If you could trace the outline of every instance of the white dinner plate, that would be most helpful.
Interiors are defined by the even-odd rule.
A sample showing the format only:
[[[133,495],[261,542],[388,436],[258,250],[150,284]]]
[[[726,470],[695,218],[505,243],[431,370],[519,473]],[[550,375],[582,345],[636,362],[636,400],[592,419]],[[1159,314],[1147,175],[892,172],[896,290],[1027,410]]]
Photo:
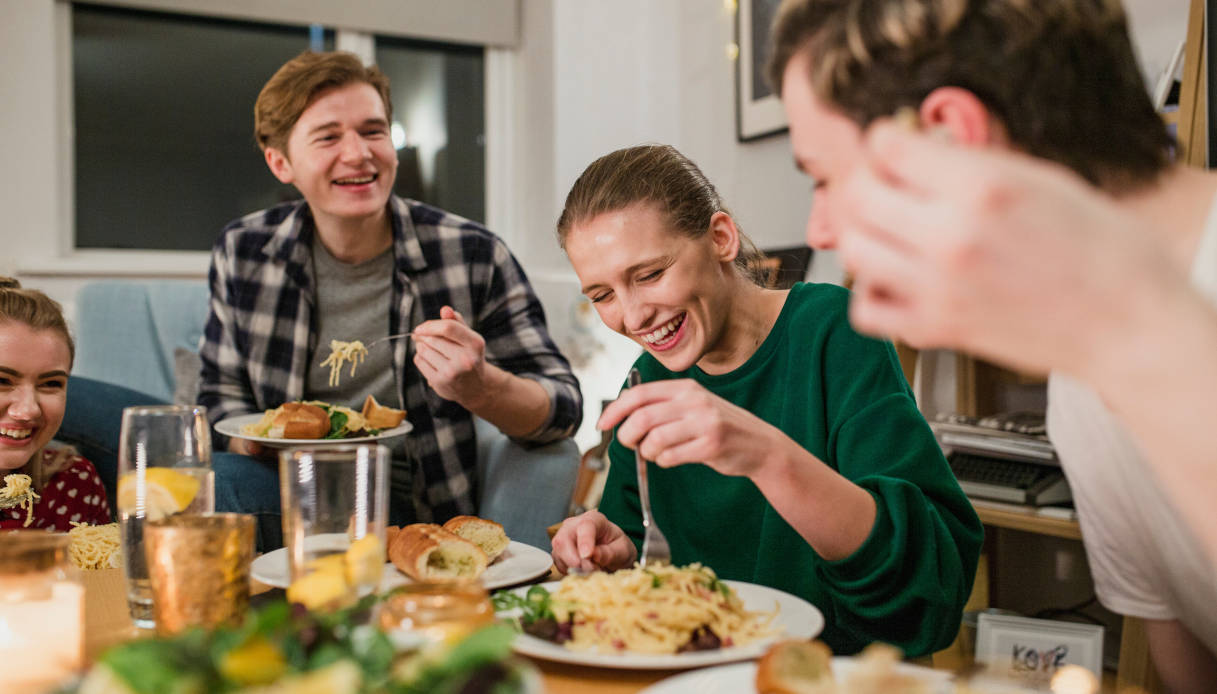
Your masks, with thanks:
[[[727,584],[735,591],[748,610],[769,612],[778,609],[773,624],[782,628],[771,637],[742,645],[714,650],[669,654],[603,653],[571,650],[562,645],[526,634],[517,635],[514,645],[516,652],[530,657],[573,664],[622,669],[681,669],[702,667],[759,657],[776,639],[789,638],[809,639],[820,633],[824,625],[823,615],[816,607],[801,598],[773,588],[749,583],[727,580]],[[552,581],[540,585],[553,592],[560,582]],[[511,591],[522,596],[527,592],[528,586]]]
[[[241,433],[243,426],[259,422],[264,415],[255,413],[226,418],[216,423],[214,427],[217,432],[228,437],[257,442],[272,448],[280,448],[298,446],[341,445],[376,442],[403,436],[412,430],[412,424],[406,419],[396,427],[382,430],[377,434],[368,436],[338,439],[286,439],[255,436]]]
[[[489,590],[512,586],[545,575],[553,564],[550,554],[538,548],[512,540],[502,554],[486,569],[481,578],[483,585]],[[281,548],[256,557],[251,564],[251,577],[265,584],[282,588],[288,587],[290,578],[286,548]],[[391,562],[386,564],[380,587],[382,592],[413,581],[403,574]],[[346,545],[346,534],[338,533],[332,539],[336,544],[335,549]],[[321,539],[327,536],[314,536]]]
[[[639,694],[756,694],[755,677],[757,666],[754,661],[720,666],[684,673],[667,678],[643,690]],[[924,681],[934,694],[947,694],[953,690],[950,672],[927,668],[899,662],[896,666],[896,672]],[[856,658],[838,655],[832,659],[833,672],[839,683],[856,665]]]
[[[642,690],[639,694],[756,694],[757,662],[737,662],[732,665],[722,665],[666,678]],[[953,690],[950,680],[950,672],[898,662],[895,672],[917,678],[929,685],[932,694],[947,694]],[[857,660],[850,656],[839,655],[832,658],[832,673],[840,683],[857,665]]]

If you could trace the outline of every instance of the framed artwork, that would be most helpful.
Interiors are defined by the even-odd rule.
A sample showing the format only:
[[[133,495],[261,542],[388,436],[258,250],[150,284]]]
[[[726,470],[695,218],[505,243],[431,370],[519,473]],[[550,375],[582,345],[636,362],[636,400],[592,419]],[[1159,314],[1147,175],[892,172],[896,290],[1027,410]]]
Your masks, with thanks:
[[[772,92],[764,75],[769,52],[769,29],[781,0],[739,0],[736,16],[736,39],[739,50],[736,66],[737,135],[739,141],[747,141],[782,132],[787,128],[784,112],[779,98]]]
[[[1104,627],[1098,625],[980,613],[978,623],[975,657],[977,661],[987,663],[1001,674],[1030,685],[1038,686],[1047,684],[1056,670],[1067,664],[1082,666],[1101,678],[1103,649]]]
[[[766,256],[760,263],[761,273],[767,287],[779,289],[788,289],[796,283],[805,279],[812,255],[812,249],[805,245],[785,248],[761,249]]]

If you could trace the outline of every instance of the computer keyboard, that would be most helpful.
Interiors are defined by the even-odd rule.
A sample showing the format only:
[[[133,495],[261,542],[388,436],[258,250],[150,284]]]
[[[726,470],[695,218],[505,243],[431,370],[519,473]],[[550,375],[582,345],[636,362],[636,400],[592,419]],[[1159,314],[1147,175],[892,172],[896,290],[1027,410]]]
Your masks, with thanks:
[[[948,457],[948,461],[964,492],[970,496],[1021,504],[1039,505],[1065,502],[1071,499],[1067,483],[1059,469],[1052,466],[971,454],[954,451]]]
[[[1020,489],[1028,489],[1045,476],[1057,472],[1052,468],[1038,464],[985,457],[960,453],[956,453],[950,457],[950,465],[957,478],[962,481],[982,482]]]

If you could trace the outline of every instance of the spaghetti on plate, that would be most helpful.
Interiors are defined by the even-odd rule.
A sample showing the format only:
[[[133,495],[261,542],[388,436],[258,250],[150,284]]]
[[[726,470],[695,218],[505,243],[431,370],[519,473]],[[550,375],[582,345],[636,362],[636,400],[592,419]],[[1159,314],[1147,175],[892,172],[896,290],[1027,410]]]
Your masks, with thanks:
[[[770,612],[747,611],[741,600],[727,584],[718,580],[712,569],[694,563],[685,567],[661,566],[621,570],[613,573],[596,572],[584,576],[566,576],[552,594],[552,609],[558,622],[571,622],[571,636],[565,647],[577,650],[662,654],[740,645],[770,636],[781,628],[771,624],[778,607]]]

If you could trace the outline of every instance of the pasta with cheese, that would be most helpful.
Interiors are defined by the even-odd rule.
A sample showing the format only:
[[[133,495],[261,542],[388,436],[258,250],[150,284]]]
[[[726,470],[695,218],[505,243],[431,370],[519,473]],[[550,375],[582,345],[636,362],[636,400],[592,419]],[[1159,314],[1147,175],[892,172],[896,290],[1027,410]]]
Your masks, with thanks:
[[[32,514],[35,504],[40,497],[32,488],[32,480],[29,475],[21,474],[9,474],[4,477],[5,484],[0,490],[0,503],[0,507],[10,507],[15,505],[27,512],[27,516],[23,526],[28,527],[32,522]]]
[[[68,533],[69,539],[69,557],[78,568],[90,570],[108,568],[119,568],[121,559],[119,527],[117,523],[93,526],[82,523],[72,523],[73,527]]]
[[[597,572],[583,576],[571,575],[563,579],[552,594],[553,612],[560,623],[572,618],[571,640],[565,643],[566,647],[577,650],[666,654],[676,653],[692,641],[699,631],[708,629],[720,640],[723,647],[741,645],[773,634],[781,628],[771,624],[777,612],[749,612],[732,589],[717,578],[711,569],[695,563],[685,567],[661,566],[622,570],[612,573]]]
[[[330,366],[330,374],[328,384],[332,387],[339,386],[341,368],[347,360],[351,363],[350,376],[354,376],[358,364],[366,358],[368,350],[360,340],[349,341],[331,340],[330,346],[331,352],[319,366]]]

